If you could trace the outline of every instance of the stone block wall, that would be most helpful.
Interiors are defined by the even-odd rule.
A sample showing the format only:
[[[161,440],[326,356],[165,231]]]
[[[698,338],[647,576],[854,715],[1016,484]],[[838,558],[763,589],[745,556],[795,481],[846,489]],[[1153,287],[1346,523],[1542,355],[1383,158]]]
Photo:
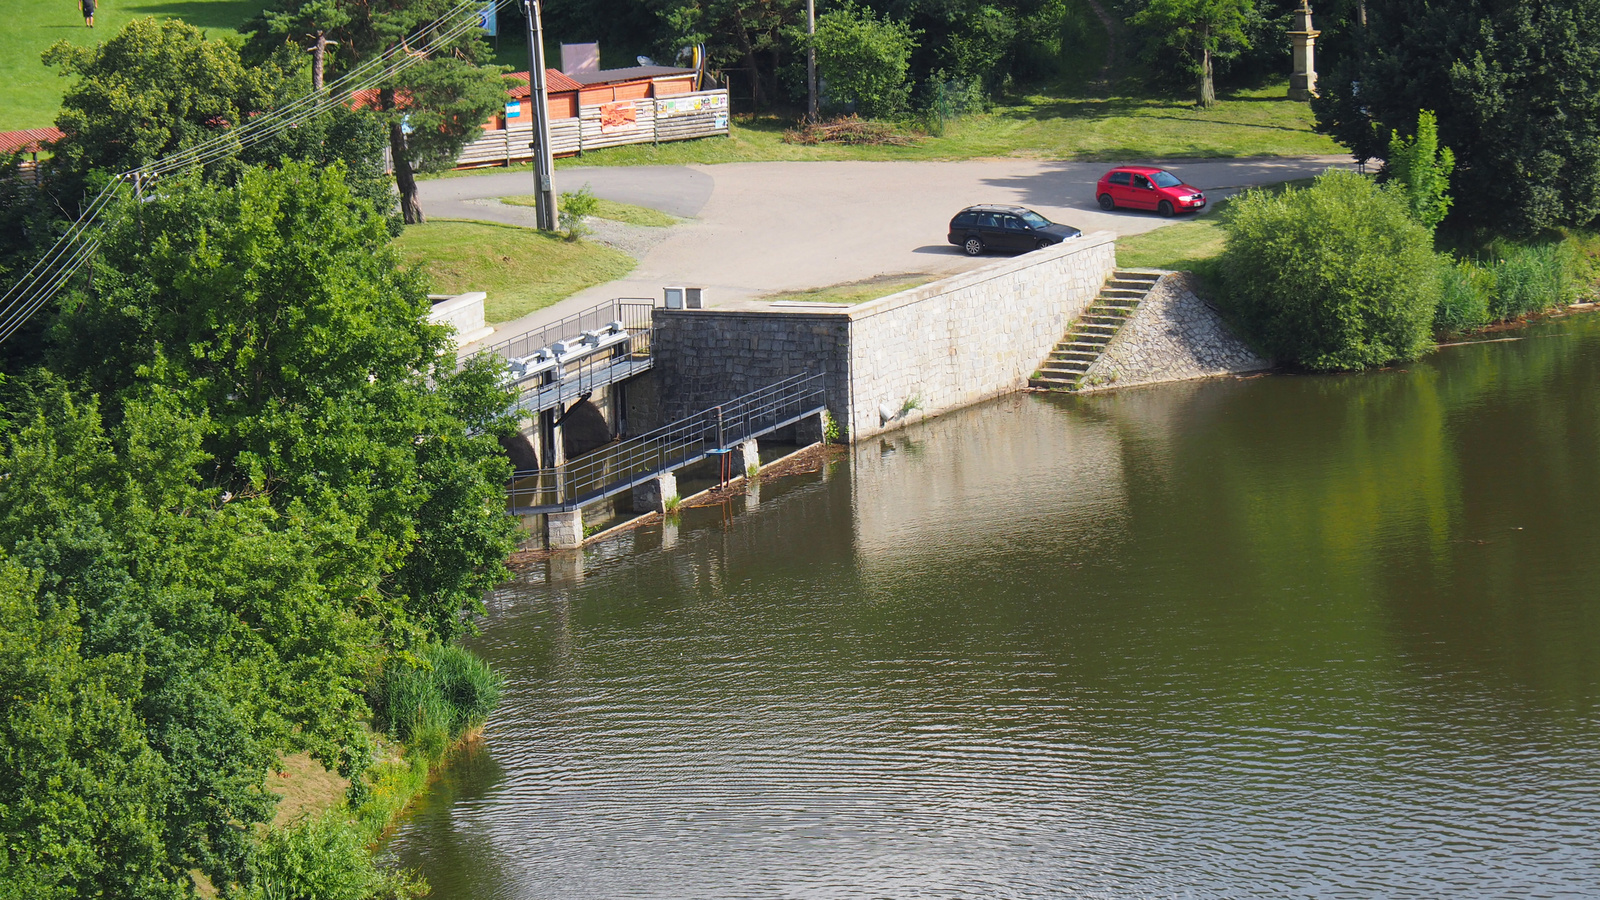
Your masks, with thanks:
[[[653,373],[660,396],[662,423],[670,422],[800,373],[824,373],[830,411],[838,422],[845,421],[849,383],[850,318],[845,312],[756,312],[654,309]]]
[[[1114,267],[1114,236],[1101,231],[1046,249],[998,261],[963,274],[838,311],[780,311],[655,310],[655,373],[668,421],[801,372],[824,372],[830,412],[845,432],[855,440],[1021,388],[1072,320],[1086,309]]]
[[[1228,327],[1220,315],[1199,296],[1192,276],[1185,273],[1168,273],[1158,282],[1102,354],[1083,375],[1079,393],[1123,387],[1262,370],[1272,366]]]
[[[905,421],[949,411],[1022,388],[1072,320],[1091,304],[1115,265],[1114,235],[1099,231],[1043,250],[1032,251],[964,274],[863,304],[851,310],[851,434],[859,439],[895,427]]]

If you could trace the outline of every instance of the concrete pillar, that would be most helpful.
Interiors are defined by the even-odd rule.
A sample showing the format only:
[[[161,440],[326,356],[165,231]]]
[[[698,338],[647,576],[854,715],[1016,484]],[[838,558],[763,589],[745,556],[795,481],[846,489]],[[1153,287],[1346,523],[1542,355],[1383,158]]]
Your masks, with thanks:
[[[633,488],[633,511],[639,513],[666,513],[668,499],[678,497],[678,492],[675,474],[667,471]]]
[[[823,414],[806,417],[795,424],[795,441],[797,445],[805,446],[823,441],[825,436]]]
[[[736,448],[734,458],[738,468],[737,474],[748,476],[755,470],[759,470],[761,464],[760,462],[758,442],[754,438],[743,442]]]
[[[540,458],[547,469],[562,465],[567,462],[560,427],[556,425],[557,410],[545,410],[540,415],[539,427],[540,441]]]
[[[1314,63],[1314,43],[1320,33],[1312,27],[1312,12],[1308,0],[1302,0],[1300,8],[1294,12],[1294,28],[1289,32],[1293,58],[1293,68],[1288,95],[1291,100],[1307,101],[1317,94],[1317,74]]]
[[[568,511],[547,513],[546,521],[547,547],[552,550],[565,550],[581,548],[584,540],[582,514],[580,508]]]

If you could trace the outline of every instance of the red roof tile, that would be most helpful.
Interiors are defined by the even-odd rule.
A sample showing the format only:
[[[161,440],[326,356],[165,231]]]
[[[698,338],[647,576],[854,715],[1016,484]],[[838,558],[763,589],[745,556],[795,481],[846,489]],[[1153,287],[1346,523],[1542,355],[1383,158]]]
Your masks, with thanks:
[[[555,93],[579,90],[583,85],[557,70],[546,68],[546,93]],[[514,98],[528,97],[529,89],[527,85],[528,77],[528,71],[524,71],[509,73],[507,77],[523,83],[511,87],[507,92]]]
[[[43,145],[53,142],[63,137],[63,133],[55,127],[49,127],[14,131],[0,132],[0,153],[11,153],[16,152],[33,153],[45,149]]]

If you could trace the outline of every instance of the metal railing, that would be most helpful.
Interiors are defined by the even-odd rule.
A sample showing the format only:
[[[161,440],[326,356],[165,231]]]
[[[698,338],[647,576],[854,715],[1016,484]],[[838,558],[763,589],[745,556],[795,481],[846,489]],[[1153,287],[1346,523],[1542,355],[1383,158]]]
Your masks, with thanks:
[[[659,474],[683,467],[821,412],[826,407],[822,374],[801,374],[786,379],[692,415],[664,427],[605,447],[563,466],[515,472],[507,492],[508,508],[516,514],[532,514],[573,509],[625,491]]]
[[[610,300],[543,326],[481,349],[479,353],[495,353],[507,359],[516,359],[526,357],[557,342],[577,337],[586,331],[600,330],[612,322],[620,322],[633,337],[632,348],[633,355],[648,355],[651,348],[652,310],[662,304],[658,301],[646,298],[620,298]]]

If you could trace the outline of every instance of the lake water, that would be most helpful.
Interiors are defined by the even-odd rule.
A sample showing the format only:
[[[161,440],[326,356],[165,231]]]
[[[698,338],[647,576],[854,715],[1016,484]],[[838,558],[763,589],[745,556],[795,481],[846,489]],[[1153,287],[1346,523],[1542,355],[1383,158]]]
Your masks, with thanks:
[[[1600,316],[1539,325],[1512,341],[1444,349],[1407,369],[1338,377],[1278,376],[1184,384],[1081,397],[1016,395],[867,442],[823,471],[765,485],[758,502],[689,512],[676,529],[643,529],[587,552],[582,579],[541,569],[498,591],[476,646],[510,682],[482,743],[450,769],[388,844],[388,856],[425,874],[439,898],[1212,897],[1534,897],[1600,895]]]

